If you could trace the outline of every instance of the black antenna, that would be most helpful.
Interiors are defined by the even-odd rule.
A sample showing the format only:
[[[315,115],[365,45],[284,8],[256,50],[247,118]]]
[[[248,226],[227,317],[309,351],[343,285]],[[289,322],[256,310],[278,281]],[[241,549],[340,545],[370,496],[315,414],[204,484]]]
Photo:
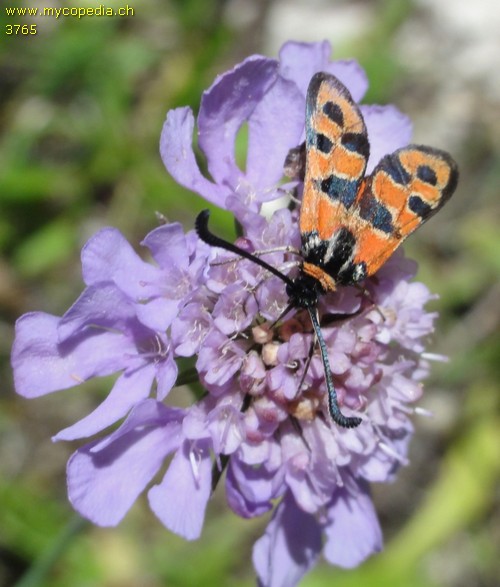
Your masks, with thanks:
[[[274,267],[264,261],[258,257],[219,237],[210,232],[208,228],[208,220],[211,212],[207,209],[199,213],[195,221],[195,228],[198,235],[206,244],[224,249],[234,253],[251,261],[262,267],[278,277],[289,286],[293,288],[293,281]]]
[[[298,290],[297,283],[281,272],[258,257],[219,237],[210,232],[208,228],[208,221],[210,214],[210,210],[203,210],[197,217],[195,223],[195,228],[199,238],[209,245],[227,250],[251,261],[262,267],[282,280],[287,286],[287,290],[292,298],[302,299],[302,296],[293,296],[293,292]],[[328,395],[328,403],[330,416],[335,423],[344,428],[353,428],[358,426],[362,420],[358,417],[347,417],[343,415],[338,404],[337,394],[333,383],[332,374],[329,362],[326,345],[320,327],[315,308],[311,308],[311,303],[306,306],[309,313],[314,331],[319,344],[323,364]],[[287,306],[282,316],[285,315],[295,305],[292,303]]]

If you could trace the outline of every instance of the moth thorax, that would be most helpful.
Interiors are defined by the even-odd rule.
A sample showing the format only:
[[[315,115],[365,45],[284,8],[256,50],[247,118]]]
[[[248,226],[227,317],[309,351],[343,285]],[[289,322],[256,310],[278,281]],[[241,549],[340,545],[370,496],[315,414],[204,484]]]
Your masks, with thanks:
[[[319,295],[323,292],[321,285],[318,280],[302,272],[293,282],[292,284],[287,285],[286,290],[291,304],[296,307],[306,309],[316,307]]]
[[[303,273],[311,278],[319,284],[319,288],[322,293],[335,291],[337,288],[336,282],[332,276],[319,266],[313,263],[305,262],[304,261],[302,269]]]

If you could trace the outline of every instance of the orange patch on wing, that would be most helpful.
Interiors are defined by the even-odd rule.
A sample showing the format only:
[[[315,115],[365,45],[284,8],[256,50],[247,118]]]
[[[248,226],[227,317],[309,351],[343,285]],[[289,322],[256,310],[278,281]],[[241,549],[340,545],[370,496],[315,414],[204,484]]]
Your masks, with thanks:
[[[458,175],[457,166],[450,156],[443,151],[420,145],[410,145],[384,157],[369,177],[364,177],[369,148],[363,116],[346,88],[333,76],[322,73],[313,77],[308,94],[308,117],[305,130],[310,142],[306,152],[306,167],[303,198],[300,216],[300,231],[306,240],[309,234],[315,235],[307,244],[307,256],[303,264],[303,271],[318,280],[325,289],[330,290],[340,275],[327,273],[325,269],[327,265],[341,272],[351,263],[353,280],[372,275],[382,266],[404,239],[435,213],[450,196],[456,186]],[[330,262],[335,253],[342,256],[342,263]],[[354,270],[357,263],[366,270]]]

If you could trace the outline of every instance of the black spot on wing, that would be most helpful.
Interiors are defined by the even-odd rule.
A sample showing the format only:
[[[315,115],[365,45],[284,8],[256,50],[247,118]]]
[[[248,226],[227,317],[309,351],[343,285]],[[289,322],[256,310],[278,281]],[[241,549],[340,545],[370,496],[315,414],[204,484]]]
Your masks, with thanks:
[[[386,155],[377,166],[375,172],[382,171],[389,175],[394,182],[399,184],[405,186],[410,182],[411,176],[403,166],[397,154],[393,154],[391,155]]]
[[[353,181],[332,175],[319,182],[320,190],[324,193],[329,196],[329,198],[335,201],[339,201],[347,208],[351,207],[356,197],[358,189],[358,181]]]
[[[333,144],[331,140],[325,135],[321,133],[317,133],[316,136],[316,146],[318,150],[325,154],[329,154],[333,148]]]
[[[423,219],[427,217],[432,213],[432,209],[430,205],[425,202],[422,198],[416,195],[411,195],[408,201],[408,205],[411,211],[418,215]]]
[[[394,227],[392,221],[392,216],[388,209],[381,203],[368,191],[363,196],[359,205],[359,213],[361,217],[369,222],[375,228],[389,234],[394,233]]]
[[[424,145],[411,145],[399,151],[415,150],[429,155],[441,165],[445,165],[448,169],[449,173],[448,180],[441,192],[439,201],[434,201],[432,207],[418,195],[412,195],[409,200],[408,205],[411,210],[422,218],[426,219],[436,213],[446,202],[452,195],[457,187],[459,175],[457,164],[451,156],[445,151]],[[419,166],[416,173],[417,177],[433,186],[437,186],[437,175],[434,181],[435,172],[433,168],[424,164]],[[397,156],[397,151],[393,156]]]
[[[416,174],[417,178],[433,186],[437,185],[437,176],[434,170],[430,167],[426,165],[419,165]]]
[[[341,143],[347,150],[361,154],[365,159],[368,159],[370,150],[369,144],[367,136],[363,133],[344,133],[341,139]]]
[[[342,110],[339,105],[333,102],[329,101],[324,104],[323,109],[324,114],[337,125],[342,128],[344,125],[344,118]]]

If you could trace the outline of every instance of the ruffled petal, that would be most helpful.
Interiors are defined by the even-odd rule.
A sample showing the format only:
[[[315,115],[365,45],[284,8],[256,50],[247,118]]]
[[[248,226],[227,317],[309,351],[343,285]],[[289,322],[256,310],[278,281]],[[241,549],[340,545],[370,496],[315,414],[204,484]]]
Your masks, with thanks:
[[[16,335],[12,352],[12,363],[16,390],[20,395],[31,398],[78,385],[92,377],[108,375],[124,368],[130,363],[126,353],[134,350],[120,333],[102,331],[92,332],[88,331],[68,341],[60,343],[58,329],[60,322],[60,317],[38,312],[24,315],[16,322]]]
[[[213,204],[223,207],[226,197],[233,191],[227,186],[222,184],[218,185],[210,181],[202,175],[197,163],[192,146],[194,126],[194,118],[191,109],[186,107],[169,110],[161,133],[160,144],[160,153],[166,169],[179,184],[197,193]]]
[[[135,276],[141,279],[148,278],[154,270],[153,266],[143,262],[122,234],[115,228],[104,228],[95,234],[84,246],[81,255],[83,279],[88,286],[102,282],[113,281],[118,273],[125,273],[130,277]]]
[[[305,43],[289,42],[284,44],[280,51],[280,73],[286,78],[294,81],[305,96],[310,80],[314,74],[321,71],[333,74],[348,88],[353,98],[357,102],[363,97],[368,87],[368,79],[362,68],[354,61],[330,61],[332,51],[331,44],[327,41],[315,43]]]
[[[287,42],[281,48],[279,54],[279,71],[282,76],[294,82],[305,96],[310,81],[313,75],[319,71],[323,71],[329,61],[332,51],[331,45],[327,40],[317,43],[295,42]]]
[[[220,295],[213,309],[214,324],[220,331],[228,336],[236,332],[240,332],[246,329],[251,323],[258,310],[257,303],[253,294],[242,289],[239,283],[228,285]]]
[[[146,336],[146,330],[136,320],[134,324],[135,313],[133,304],[127,298],[113,283],[109,282],[89,286],[81,293],[79,297],[60,319],[58,330],[59,339],[63,341],[86,332],[93,331],[96,337],[107,330],[125,332],[135,330],[136,334]]]
[[[182,308],[172,323],[171,330],[171,337],[176,356],[188,357],[198,353],[208,330],[212,323],[210,314],[200,304],[192,303],[187,305]]]
[[[235,188],[242,173],[235,163],[235,141],[237,133],[243,123],[247,122],[256,107],[276,81],[278,64],[275,60],[256,55],[248,58],[228,72],[218,76],[215,82],[203,95],[198,118],[199,144],[206,156],[210,174],[218,184],[229,185]]]
[[[143,261],[117,229],[103,229],[87,242],[82,251],[82,263],[84,280],[89,285],[101,286],[102,283],[111,282],[132,301],[141,304],[163,294],[170,284],[175,284],[179,273],[177,266],[176,259],[187,265],[187,253],[179,242],[173,244],[172,256],[167,266],[168,272]],[[174,232],[180,225],[167,225]],[[166,246],[172,243],[167,241]]]
[[[160,267],[169,269],[173,266],[180,268],[188,268],[189,258],[186,237],[182,225],[178,223],[171,223],[159,227],[150,232],[144,239],[141,244],[145,246],[150,250],[153,257]]]
[[[275,83],[263,97],[256,107],[249,120],[249,139],[247,159],[247,170],[246,179],[254,188],[270,188],[282,178],[285,159],[290,149],[299,145],[304,130],[305,98],[294,83],[279,77]],[[259,194],[259,200],[264,201],[282,195],[274,190],[269,190]],[[283,123],[284,107],[285,103],[286,124]]]

